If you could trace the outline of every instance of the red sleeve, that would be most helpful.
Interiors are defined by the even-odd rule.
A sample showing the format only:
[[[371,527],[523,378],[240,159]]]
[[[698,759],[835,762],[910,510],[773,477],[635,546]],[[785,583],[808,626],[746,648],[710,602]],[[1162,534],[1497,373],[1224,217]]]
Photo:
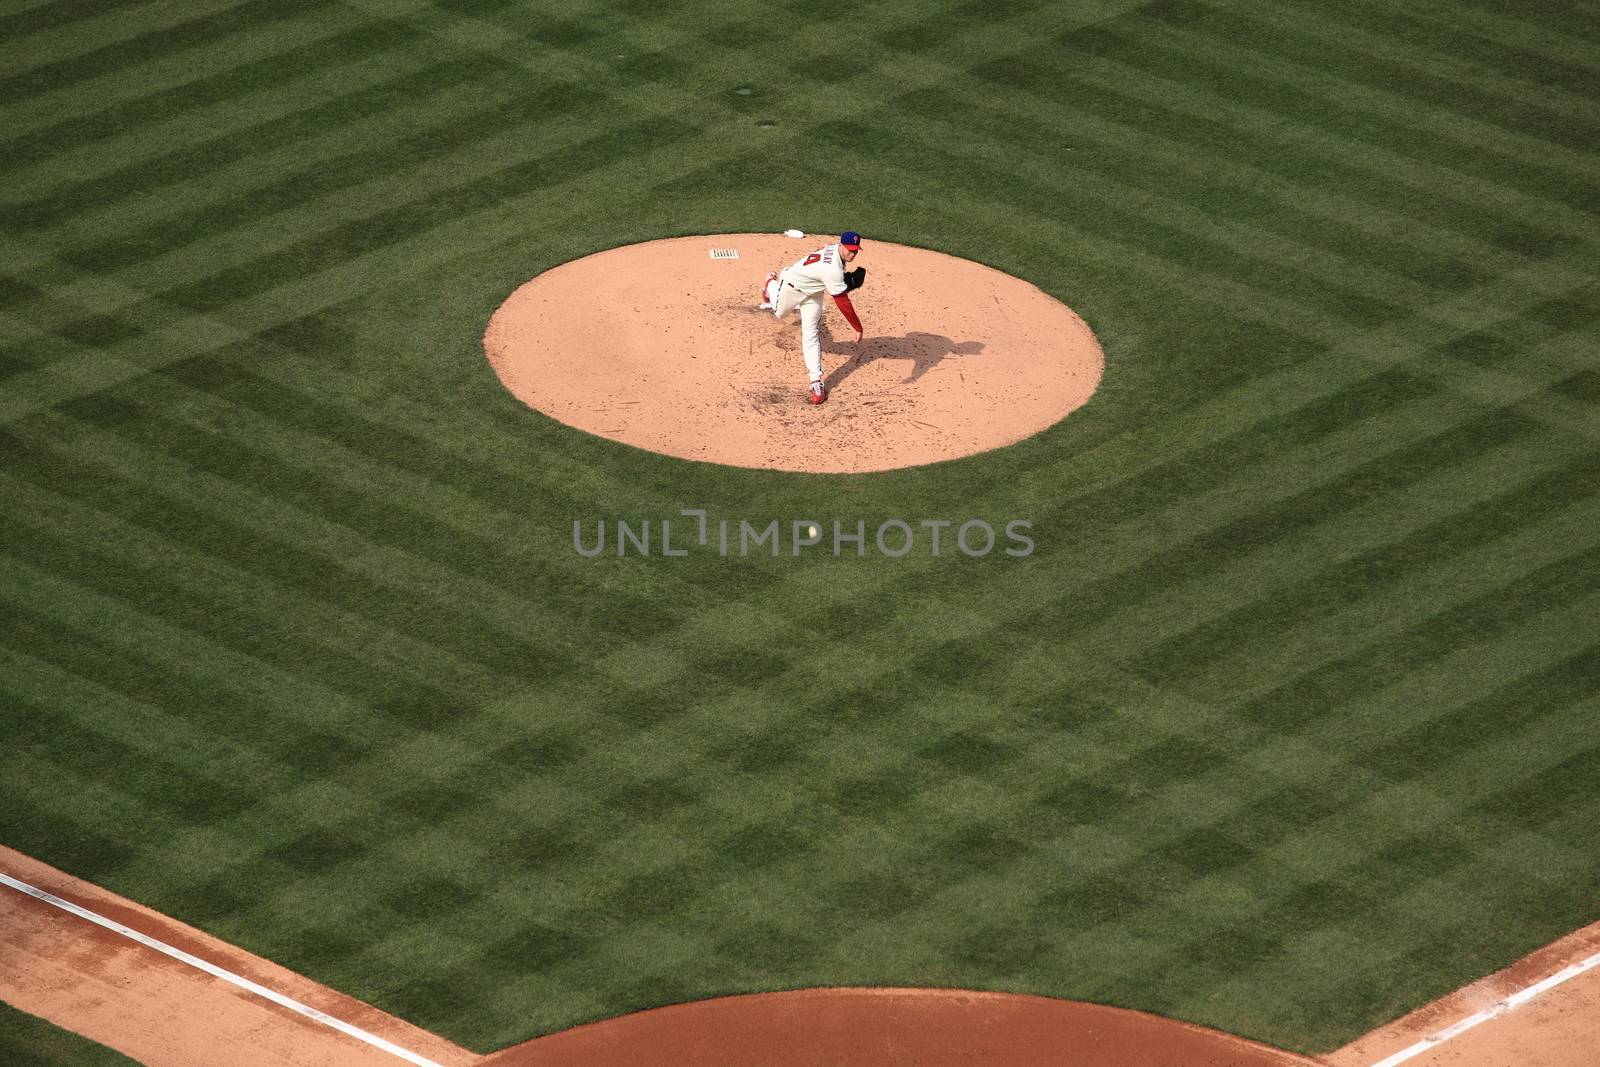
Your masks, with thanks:
[[[832,296],[836,304],[848,322],[858,333],[863,331],[860,321],[846,292]]]

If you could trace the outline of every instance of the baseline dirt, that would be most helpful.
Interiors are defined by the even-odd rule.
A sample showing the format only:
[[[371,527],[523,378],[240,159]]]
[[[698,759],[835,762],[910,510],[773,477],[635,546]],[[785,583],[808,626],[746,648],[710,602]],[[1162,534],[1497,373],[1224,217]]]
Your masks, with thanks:
[[[401,1059],[4,885],[0,885],[0,1000],[125,1053],[141,1063],[163,1067],[303,1067],[398,1067]],[[479,1055],[194,929],[0,845],[1,872],[449,1067],[468,1067]]]
[[[1536,999],[1490,1019],[1404,1062],[1407,1067],[1589,1067],[1600,1062],[1600,970],[1599,966],[1540,994]],[[1510,995],[1600,951],[1600,923],[1594,923],[1540,949],[1509,966],[1374,1031],[1320,1059],[1331,1067],[1368,1067],[1479,1012],[1490,1009]]]
[[[656,241],[614,249],[555,267],[523,285],[493,314],[483,339],[488,359],[506,387],[524,403],[580,430],[668,455],[744,467],[831,473],[885,470],[943,461],[1012,444],[1052,426],[1088,401],[1102,377],[1105,359],[1092,333],[1074,312],[1036,287],[989,267],[940,253],[868,239],[856,264],[868,268],[867,286],[851,296],[866,330],[858,345],[831,302],[823,321],[823,363],[831,398],[820,407],[803,403],[807,382],[796,314],[780,320],[756,308],[766,271],[788,265],[832,237],[793,239],[771,234],[729,234]],[[738,260],[712,260],[711,249],[736,249]]]

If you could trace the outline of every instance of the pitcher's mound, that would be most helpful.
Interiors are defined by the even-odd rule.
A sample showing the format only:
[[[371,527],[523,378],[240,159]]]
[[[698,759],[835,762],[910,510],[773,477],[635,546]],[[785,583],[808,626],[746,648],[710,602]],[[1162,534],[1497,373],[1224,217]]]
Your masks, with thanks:
[[[574,428],[668,455],[745,467],[832,473],[878,471],[952,459],[1015,443],[1054,424],[1088,400],[1103,373],[1103,355],[1092,333],[1075,313],[1034,286],[981,264],[929,251],[867,239],[854,265],[867,267],[867,285],[851,296],[867,334],[859,345],[830,299],[823,326],[823,360],[830,397],[823,406],[808,405],[797,313],[780,320],[757,308],[766,273],[790,264],[833,238],[736,234],[663,240],[615,249],[556,267],[520,287],[492,316],[483,341],[490,361],[503,383],[523,402]],[[712,251],[737,252],[737,258],[713,258]]]

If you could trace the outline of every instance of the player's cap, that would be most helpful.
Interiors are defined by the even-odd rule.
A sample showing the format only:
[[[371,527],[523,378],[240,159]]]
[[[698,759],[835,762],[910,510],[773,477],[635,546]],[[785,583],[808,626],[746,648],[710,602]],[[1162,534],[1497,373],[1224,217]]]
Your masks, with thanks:
[[[856,231],[847,231],[841,235],[839,243],[844,247],[854,249],[858,249],[861,244],[861,237]]]

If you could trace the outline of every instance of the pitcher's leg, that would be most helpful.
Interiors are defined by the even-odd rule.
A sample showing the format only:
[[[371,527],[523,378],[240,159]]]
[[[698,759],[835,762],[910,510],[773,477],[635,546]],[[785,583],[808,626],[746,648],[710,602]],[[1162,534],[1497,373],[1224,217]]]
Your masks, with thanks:
[[[776,287],[773,302],[773,314],[780,318],[787,314],[800,304],[805,298],[803,293],[793,286],[785,283],[781,272],[775,283]]]
[[[823,378],[821,358],[820,325],[823,313],[823,306],[820,296],[814,296],[801,302],[799,306],[800,311],[802,348],[810,382],[820,382]]]

